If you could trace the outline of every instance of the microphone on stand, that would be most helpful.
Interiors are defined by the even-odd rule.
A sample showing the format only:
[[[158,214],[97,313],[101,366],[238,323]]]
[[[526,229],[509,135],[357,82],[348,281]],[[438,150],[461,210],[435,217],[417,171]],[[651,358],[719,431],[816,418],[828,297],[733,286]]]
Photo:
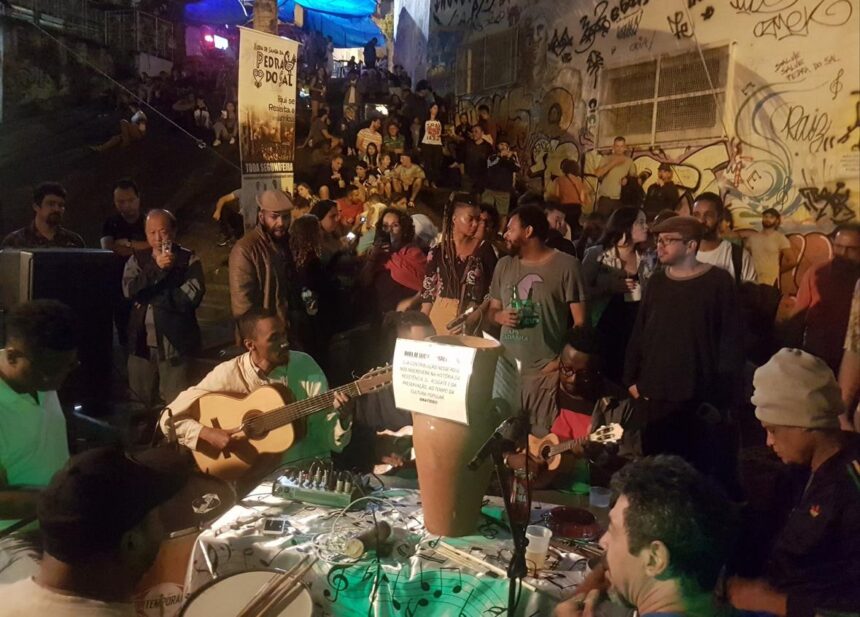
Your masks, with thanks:
[[[469,470],[476,470],[493,452],[494,448],[504,448],[508,450],[512,450],[516,449],[517,443],[529,433],[529,418],[524,414],[519,414],[505,419],[481,447],[467,466]]]
[[[457,316],[445,326],[448,331],[452,330],[457,327],[461,325],[466,320],[467,316],[471,314],[477,307],[472,306],[465,311],[461,314]]]

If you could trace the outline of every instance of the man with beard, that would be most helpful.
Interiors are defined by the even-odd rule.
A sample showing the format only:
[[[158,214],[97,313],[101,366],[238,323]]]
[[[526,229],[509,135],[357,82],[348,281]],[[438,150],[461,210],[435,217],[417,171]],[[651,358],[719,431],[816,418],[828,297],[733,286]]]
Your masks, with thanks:
[[[265,385],[278,384],[288,387],[298,402],[328,391],[328,382],[322,370],[312,357],[302,352],[290,351],[285,322],[271,310],[253,308],[237,320],[239,333],[246,353],[218,365],[199,383],[183,392],[168,405],[160,420],[161,430],[169,436],[174,430],[180,443],[191,449],[197,449],[201,440],[221,452],[234,440],[246,438],[234,427],[216,428],[203,426],[192,417],[193,404],[201,397],[210,393],[223,393],[244,396]],[[343,392],[335,392],[333,411],[316,413],[308,418],[305,436],[291,447],[282,457],[281,464],[329,457],[332,451],[341,452],[351,438],[352,412],[344,406],[349,399]]]
[[[725,409],[738,393],[738,368],[744,365],[737,292],[734,281],[724,270],[698,261],[699,246],[705,233],[704,227],[694,217],[674,216],[655,226],[652,231],[657,235],[657,256],[663,268],[652,275],[639,309],[626,354],[624,381],[637,404],[645,424],[642,434],[643,454],[678,454],[704,471],[725,477],[727,487],[733,484],[732,458],[716,445],[718,423],[704,420]],[[704,406],[708,414],[701,414]]]
[[[0,617],[24,617],[35,615],[70,617],[134,617],[133,592],[154,562],[166,533],[177,529],[165,529],[161,514],[170,501],[186,484],[188,476],[180,463],[180,457],[162,449],[149,451],[131,456],[115,448],[97,448],[78,455],[56,474],[40,498],[38,514],[44,550],[37,574],[9,585],[0,585]]]
[[[509,218],[505,239],[510,256],[503,257],[496,266],[490,288],[489,321],[501,327],[500,341],[522,364],[523,408],[530,411],[533,432],[540,437],[547,434],[557,414],[557,409],[552,398],[543,391],[555,392],[558,381],[558,359],[571,325],[584,325],[586,317],[584,288],[578,258],[548,247],[545,243],[549,228],[545,213],[538,206],[523,206],[515,210]]]
[[[57,182],[46,182],[35,188],[33,195],[33,208],[35,215],[32,223],[7,235],[0,246],[2,248],[84,248],[85,244],[81,236],[76,233],[66,229],[61,225],[66,207],[66,190]]]
[[[744,242],[752,257],[759,284],[778,286],[780,274],[789,271],[797,265],[795,252],[786,236],[778,231],[781,220],[780,212],[773,208],[768,208],[762,213],[761,232],[746,237]]]
[[[253,308],[271,310],[281,318],[284,323],[288,323],[288,302],[294,265],[289,247],[289,227],[293,205],[289,197],[281,191],[268,190],[261,193],[257,199],[260,210],[258,214],[258,225],[247,233],[234,245],[229,258],[229,281],[232,313],[235,320]]]
[[[727,271],[735,280],[756,283],[758,278],[749,252],[739,247],[735,249],[733,244],[727,240],[722,239],[720,235],[720,224],[724,217],[725,209],[722,199],[715,193],[705,192],[696,197],[693,206],[693,216],[701,222],[705,229],[697,256],[699,262],[712,265]],[[735,264],[738,260],[741,264],[741,271],[739,275],[735,272]],[[740,261],[732,252],[736,250],[741,251]]]
[[[789,318],[799,320],[803,325],[803,349],[822,358],[834,372],[838,372],[843,354],[844,334],[847,328],[853,291],[860,276],[860,224],[852,223],[838,226],[833,235],[833,259],[810,268],[804,276],[799,286],[796,302]]]
[[[607,590],[611,598],[637,610],[640,617],[679,616],[714,617],[729,614],[729,609],[720,606],[715,589],[721,571],[733,547],[737,528],[737,516],[730,502],[720,490],[680,458],[668,456],[657,456],[632,463],[617,473],[612,480],[613,491],[618,497],[609,515],[609,527],[599,541],[605,552],[605,565],[598,566],[578,590],[579,594],[555,607],[555,617],[591,616]]]

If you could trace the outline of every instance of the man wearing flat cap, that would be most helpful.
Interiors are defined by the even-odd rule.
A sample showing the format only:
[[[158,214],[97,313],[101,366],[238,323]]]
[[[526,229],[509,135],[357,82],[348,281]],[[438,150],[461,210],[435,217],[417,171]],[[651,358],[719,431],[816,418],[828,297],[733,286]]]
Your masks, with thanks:
[[[755,372],[753,381],[755,413],[767,433],[767,443],[784,463],[809,468],[810,474],[804,491],[789,515],[771,550],[763,580],[732,579],[729,586],[730,599],[736,608],[790,617],[800,617],[828,613],[855,614],[860,608],[860,438],[856,434],[840,431],[838,418],[843,406],[839,387],[832,372],[823,360],[804,351],[786,348],[781,350]]]
[[[642,447],[644,454],[678,454],[705,473],[714,477],[731,493],[736,491],[734,468],[735,455],[720,412],[728,407],[738,392],[738,368],[743,365],[738,304],[734,281],[726,271],[697,261],[697,253],[705,228],[692,216],[677,216],[666,219],[651,230],[657,234],[657,256],[664,269],[653,274],[641,303],[626,354],[624,379],[643,417]]]
[[[284,322],[288,323],[288,301],[294,265],[289,248],[289,227],[293,205],[289,196],[280,190],[265,190],[256,197],[259,209],[257,226],[245,234],[234,246],[229,256],[229,279],[232,316],[237,319],[252,309],[264,309],[274,311]]]

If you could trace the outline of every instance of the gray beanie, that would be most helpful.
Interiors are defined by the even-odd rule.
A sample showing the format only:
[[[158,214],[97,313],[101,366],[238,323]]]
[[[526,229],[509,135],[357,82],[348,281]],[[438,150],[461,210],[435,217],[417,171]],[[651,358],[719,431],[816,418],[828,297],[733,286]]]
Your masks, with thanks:
[[[823,360],[802,350],[782,348],[767,363],[756,370],[753,380],[754,391],[751,401],[756,406],[755,415],[761,421],[772,425],[824,429],[839,429],[838,415],[844,411],[840,389],[831,370]]]

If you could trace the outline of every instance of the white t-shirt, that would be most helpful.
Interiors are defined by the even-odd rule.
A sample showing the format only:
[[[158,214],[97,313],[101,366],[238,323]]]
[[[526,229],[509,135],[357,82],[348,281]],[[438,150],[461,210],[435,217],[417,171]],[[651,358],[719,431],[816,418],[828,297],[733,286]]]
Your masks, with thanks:
[[[37,393],[38,402],[29,394],[21,394],[12,389],[4,380],[0,378],[0,471],[6,478],[6,484],[11,487],[47,486],[55,472],[65,464],[69,457],[65,419],[55,391]],[[0,531],[13,522],[0,520]]]
[[[790,242],[785,235],[777,231],[766,233],[756,233],[749,236],[745,239],[746,248],[750,251],[758,277],[758,283],[772,285],[778,280],[780,273],[780,254],[782,250],[791,248]]]
[[[725,270],[734,278],[735,274],[732,258],[732,243],[724,239],[716,249],[709,251],[698,250],[697,257],[699,262],[710,264]],[[757,282],[757,277],[750,253],[745,249],[742,250],[742,265],[741,280],[745,282]]]
[[[36,584],[31,577],[8,585],[0,585],[0,617],[33,617],[37,616],[64,617],[134,617],[135,612],[133,603],[109,603],[56,592]]]

